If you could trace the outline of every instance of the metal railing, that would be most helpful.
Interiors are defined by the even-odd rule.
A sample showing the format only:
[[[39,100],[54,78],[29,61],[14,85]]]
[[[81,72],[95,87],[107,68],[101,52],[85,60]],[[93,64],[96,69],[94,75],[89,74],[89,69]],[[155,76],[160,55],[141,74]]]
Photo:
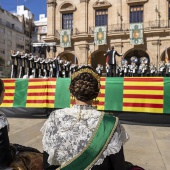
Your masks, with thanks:
[[[144,31],[151,30],[159,29],[164,28],[170,28],[170,21],[166,20],[156,20],[152,21],[144,22],[143,25]],[[130,27],[130,23],[121,23],[117,24],[112,24],[107,26],[107,33],[118,33],[129,32]],[[71,35],[78,35],[86,32],[83,32],[77,29],[78,28],[74,28],[72,29],[71,30]],[[90,26],[87,33],[90,34],[94,34],[95,26]],[[58,39],[60,36],[60,31],[58,30],[57,29],[55,35]]]
[[[89,33],[87,32],[82,32],[76,28],[72,28],[71,31],[71,35],[78,35],[84,33]],[[58,38],[60,38],[60,31],[58,30],[55,31],[55,36]]]
[[[157,29],[164,28],[170,28],[170,21],[166,20],[156,20],[152,21],[146,22],[143,23],[144,29],[144,31]],[[124,32],[129,31],[130,25],[129,23],[124,23],[120,24],[120,23],[118,24],[112,24],[108,26],[107,27],[107,31],[108,33],[119,32]],[[89,26],[89,34],[93,34],[94,32],[95,26],[91,26],[90,28]]]
[[[153,29],[166,28],[170,28],[169,21],[165,20],[157,20],[153,21],[149,21],[149,22],[145,24],[145,29],[149,27],[149,29]]]

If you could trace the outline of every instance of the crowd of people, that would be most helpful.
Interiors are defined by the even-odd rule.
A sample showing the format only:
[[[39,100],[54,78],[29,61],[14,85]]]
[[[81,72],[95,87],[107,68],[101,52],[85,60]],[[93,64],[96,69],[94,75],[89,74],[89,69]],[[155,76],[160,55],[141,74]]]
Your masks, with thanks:
[[[52,78],[50,77],[57,78],[64,78],[71,77],[71,76],[76,70],[84,65],[85,64],[80,64],[70,63],[72,62],[65,59],[62,59],[58,56],[53,58],[47,58],[45,59],[41,57],[37,56],[35,56],[32,54],[23,53],[18,51],[16,52],[13,51],[11,54],[11,78]],[[117,64],[116,59],[116,55],[121,56],[124,54],[118,54],[117,51],[116,52],[112,46],[112,50],[108,50],[110,51],[105,54],[106,59],[106,63],[105,66],[101,64],[97,64],[97,67],[93,69],[95,69],[97,73],[101,76],[112,77],[132,77],[155,76],[161,76],[166,77],[164,76],[170,77],[170,61],[166,63],[163,61],[160,62],[157,70],[157,66],[153,63],[149,63],[147,58],[146,57],[142,57],[139,59],[133,55],[130,59],[130,61],[125,60],[127,59],[122,59],[120,65]],[[109,54],[112,57],[115,59],[109,59]],[[111,62],[115,62],[113,64],[109,63]],[[105,73],[104,70],[104,66],[105,68]]]
[[[48,78],[54,77],[59,78],[57,77],[62,77],[67,78],[65,77],[70,77],[70,73],[71,75],[77,68],[78,67],[77,64],[71,64],[71,62],[70,61],[61,59],[60,56],[59,56],[52,58],[46,58],[46,59],[39,56],[38,55],[36,56],[32,54],[23,53],[18,51],[17,52],[13,51],[11,55],[11,78],[45,78],[50,77]]]
[[[116,65],[116,71],[114,76],[116,77],[144,77],[149,76],[147,77],[155,76],[170,77],[170,61],[166,63],[164,62],[166,61],[161,61],[158,66],[159,67],[157,70],[157,66],[153,63],[150,63],[146,62],[146,57],[141,57],[140,60],[141,61],[140,64],[137,64],[136,61],[138,60],[134,60],[129,64],[128,65],[128,61],[124,59],[121,61],[121,65]],[[103,74],[103,65],[99,64],[98,64],[96,68],[96,72],[100,75],[102,76]],[[106,73],[106,77],[114,77],[109,73],[111,72],[110,67],[108,63],[106,63],[105,67]],[[130,58],[134,59],[133,58],[137,59],[137,58],[133,56]]]

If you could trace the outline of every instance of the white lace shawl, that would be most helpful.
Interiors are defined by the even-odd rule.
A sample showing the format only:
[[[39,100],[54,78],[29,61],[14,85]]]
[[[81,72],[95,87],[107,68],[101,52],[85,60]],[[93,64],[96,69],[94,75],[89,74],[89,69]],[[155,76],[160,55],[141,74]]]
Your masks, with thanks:
[[[9,126],[9,124],[6,117],[4,113],[0,111],[0,129],[1,129],[6,126],[10,127]]]
[[[43,136],[43,141],[42,139],[43,146],[43,150],[49,154],[48,161],[49,165],[62,165],[73,158],[80,152],[81,152],[88,142],[91,137],[94,130],[95,129],[101,115],[101,112],[92,107],[86,106],[82,107],[78,105],[74,105],[72,108],[68,108],[57,110],[51,113],[49,117],[41,129]],[[99,165],[103,163],[104,159],[107,156],[114,154],[120,151],[122,145],[127,141],[128,137],[123,127],[119,123],[112,138],[108,146],[96,163],[93,165]]]

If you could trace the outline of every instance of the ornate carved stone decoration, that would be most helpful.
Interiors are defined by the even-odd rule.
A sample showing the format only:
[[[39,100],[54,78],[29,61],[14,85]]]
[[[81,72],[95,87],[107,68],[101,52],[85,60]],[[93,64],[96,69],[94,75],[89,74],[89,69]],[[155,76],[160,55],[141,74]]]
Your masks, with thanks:
[[[60,8],[59,6],[60,12],[71,11],[72,11],[72,12],[76,10],[76,9],[75,5],[70,3],[71,2],[66,2],[62,4],[61,4]]]
[[[84,2],[88,2],[90,0],[80,0],[80,3]]]
[[[47,0],[47,6],[50,7],[51,6],[56,7],[57,5],[57,4],[56,0]]]
[[[106,7],[104,8],[108,8],[112,5],[106,0],[98,0],[93,4],[93,8],[101,8]]]
[[[129,4],[134,3],[145,3],[149,1],[147,0],[127,0],[128,5]]]

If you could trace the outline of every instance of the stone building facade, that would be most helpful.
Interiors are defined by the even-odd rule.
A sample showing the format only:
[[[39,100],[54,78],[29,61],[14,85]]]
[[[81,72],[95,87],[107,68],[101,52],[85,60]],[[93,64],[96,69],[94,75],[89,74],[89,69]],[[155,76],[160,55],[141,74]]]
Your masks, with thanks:
[[[11,50],[18,51],[24,51],[27,53],[31,52],[30,51],[30,43],[31,37],[32,23],[34,19],[33,15],[28,9],[23,6],[17,6],[17,10],[16,13],[11,13],[1,8],[0,9],[0,58],[0,77],[8,77],[10,76],[11,64]]]
[[[75,55],[78,64],[87,64],[89,55],[93,56],[92,57],[91,63],[95,68],[98,63],[104,66],[106,61],[104,55],[109,48],[114,45],[116,50],[120,53],[124,53],[123,58],[130,62],[130,57],[135,56],[139,59],[144,56],[148,59],[148,63],[153,63],[157,64],[165,59],[165,48],[168,48],[168,54],[170,57],[170,2],[167,0],[100,0],[47,0],[47,36],[45,39],[46,42],[56,42],[57,51],[56,53],[51,50],[49,56],[55,56],[59,54],[63,58],[74,62]],[[143,44],[139,45],[134,45],[130,44],[130,33],[129,28],[131,23],[139,23],[137,22],[143,23]],[[95,26],[100,26],[103,25],[107,26],[107,45],[94,45],[94,30]],[[62,29],[71,29],[72,34],[71,37],[71,47],[65,48],[60,48],[60,34]],[[117,64],[120,64],[122,58],[117,56]]]

